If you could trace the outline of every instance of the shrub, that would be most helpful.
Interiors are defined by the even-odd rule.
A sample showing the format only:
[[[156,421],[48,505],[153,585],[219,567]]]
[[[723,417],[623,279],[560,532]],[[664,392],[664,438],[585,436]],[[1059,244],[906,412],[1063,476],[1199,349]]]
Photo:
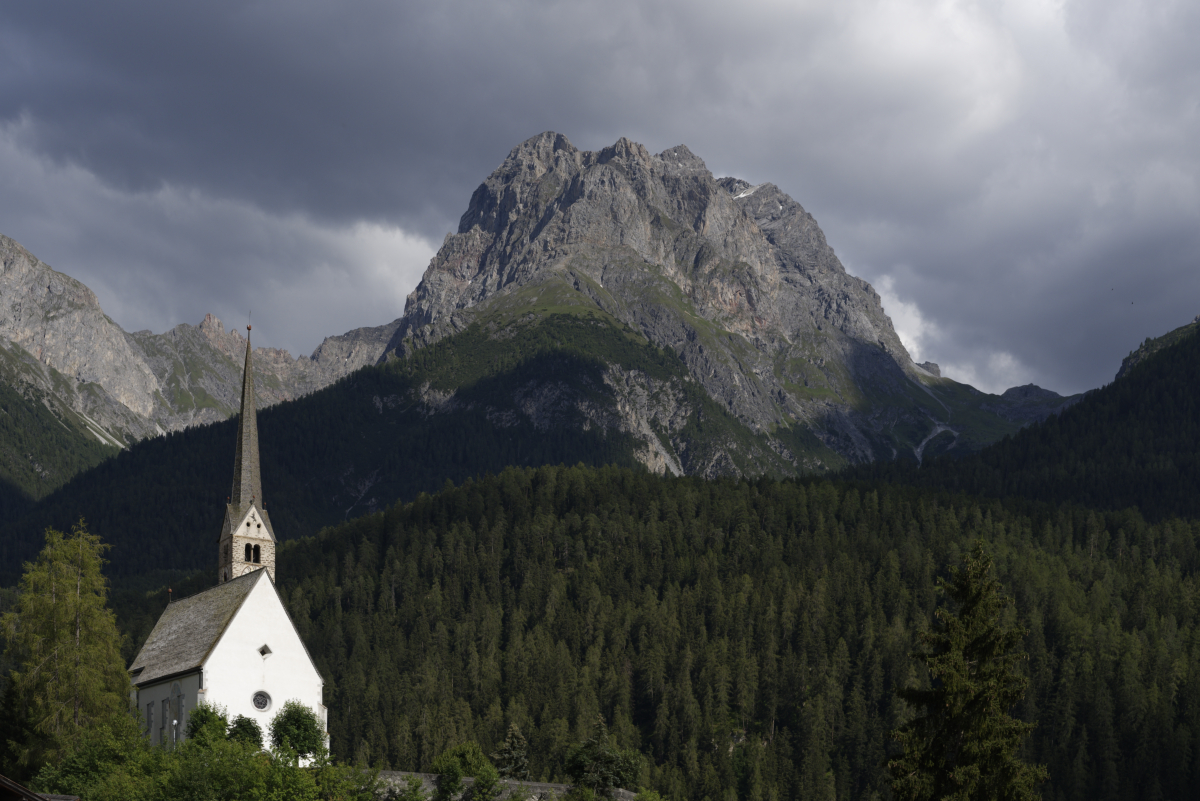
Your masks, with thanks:
[[[286,742],[299,757],[309,757],[324,752],[324,734],[320,723],[315,713],[309,708],[297,700],[288,700],[270,724],[270,739],[273,748],[280,749]]]
[[[233,741],[252,746],[257,749],[262,749],[263,733],[261,727],[257,721],[244,715],[238,715],[228,727],[228,738]]]

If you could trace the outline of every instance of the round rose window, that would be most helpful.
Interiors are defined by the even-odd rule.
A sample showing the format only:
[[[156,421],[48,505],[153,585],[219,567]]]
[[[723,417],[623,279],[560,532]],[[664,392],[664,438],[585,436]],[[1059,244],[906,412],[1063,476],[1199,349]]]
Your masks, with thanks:
[[[260,711],[266,710],[270,705],[271,700],[269,695],[263,691],[258,691],[253,696],[253,704],[256,709]]]

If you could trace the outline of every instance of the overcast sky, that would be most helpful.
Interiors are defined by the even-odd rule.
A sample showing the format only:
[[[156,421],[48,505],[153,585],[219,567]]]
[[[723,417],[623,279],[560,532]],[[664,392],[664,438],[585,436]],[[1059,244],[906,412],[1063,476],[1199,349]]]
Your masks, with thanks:
[[[547,129],[563,133],[582,149],[598,149],[625,135],[656,152],[685,143],[717,174],[776,183],[814,215],[848,270],[874,284],[914,359],[939,362],[944,373],[992,392],[1029,381],[1067,394],[1108,383],[1129,349],[1200,315],[1200,6],[1195,0],[954,2],[830,0],[826,2],[551,2],[547,0],[202,2],[5,0],[0,6],[0,231],[96,291],[106,312],[128,330],[161,330],[214,313],[231,327],[253,311],[258,342],[308,354],[326,335],[394,320],[445,234],[455,228],[473,190],[518,142]]]

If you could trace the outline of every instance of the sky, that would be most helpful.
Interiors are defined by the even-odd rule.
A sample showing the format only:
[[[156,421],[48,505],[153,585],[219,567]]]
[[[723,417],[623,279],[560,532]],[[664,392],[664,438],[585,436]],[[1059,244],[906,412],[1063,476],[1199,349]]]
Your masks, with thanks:
[[[1030,382],[1067,394],[1106,384],[1131,348],[1200,316],[1200,33],[1200,2],[1123,0],[975,2],[900,0],[759,1],[341,0],[26,2],[0,3],[0,232],[95,290],[106,313],[127,330],[163,331],[211,312],[233,327],[253,313],[257,343],[308,355],[325,336],[394,320],[446,234],[455,230],[472,192],[518,143],[545,130],[564,133],[576,146],[594,151],[626,136],[657,152],[685,143],[715,174],[777,184],[813,214],[848,271],[872,283],[914,359],[938,362],[944,374],[991,392]]]

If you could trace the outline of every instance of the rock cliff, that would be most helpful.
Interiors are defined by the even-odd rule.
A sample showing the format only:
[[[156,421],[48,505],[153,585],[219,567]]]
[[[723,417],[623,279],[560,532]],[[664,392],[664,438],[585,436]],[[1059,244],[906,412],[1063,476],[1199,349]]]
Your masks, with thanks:
[[[826,447],[853,463],[893,457],[921,446],[935,426],[969,426],[980,402],[930,365],[919,369],[904,348],[871,285],[847,273],[810,213],[771,183],[753,185],[735,178],[715,179],[702,160],[682,145],[655,155],[626,138],[598,152],[582,152],[560,134],[544,133],[518,145],[474,193],[456,233],[448,235],[408,302],[391,344],[403,356],[482,321],[503,329],[505,321],[531,313],[599,311],[629,326],[655,345],[676,352],[705,391],[797,467],[820,467],[822,459],[804,460],[776,437],[777,430],[799,426],[812,431]],[[676,462],[662,458],[664,470]]]
[[[220,320],[208,314],[199,325],[182,324],[160,335],[145,331],[127,333],[103,312],[94,293],[82,283],[49,267],[9,237],[0,236],[0,342],[7,356],[0,365],[0,380],[55,412],[66,425],[73,413],[87,416],[85,428],[102,441],[117,445],[193,425],[223,419],[237,411],[245,339],[235,330],[226,332]],[[379,361],[399,321],[384,326],[360,329],[326,339],[311,356],[295,358],[283,350],[255,348],[258,400],[263,407],[315,391],[365,365]]]
[[[870,284],[846,272],[812,215],[773,184],[714,177],[701,159],[682,145],[656,154],[625,138],[597,152],[581,151],[560,134],[544,133],[518,145],[474,193],[455,233],[449,234],[406,304],[403,317],[389,324],[329,337],[307,358],[264,347],[255,350],[259,407],[311,393],[362,367],[407,357],[480,325],[493,340],[568,329],[530,324],[566,315],[623,331],[675,365],[654,378],[631,363],[606,362],[602,387],[546,375],[502,399],[481,399],[502,427],[517,414],[541,431],[573,421],[637,438],[639,460],[655,471],[709,475],[790,472],[894,458],[919,458],[949,449],[974,449],[1057,409],[1065,399],[1026,391],[991,397],[941,376],[935,363],[913,364]],[[228,417],[237,411],[245,338],[210,315],[197,325],[181,324],[164,333],[126,332],[105,315],[90,289],[44,264],[11,239],[0,237],[0,344],[8,343],[0,377],[87,435],[115,445]],[[454,410],[456,387],[451,381],[432,395],[412,398],[436,414]],[[699,435],[697,425],[714,415],[729,419]]]

